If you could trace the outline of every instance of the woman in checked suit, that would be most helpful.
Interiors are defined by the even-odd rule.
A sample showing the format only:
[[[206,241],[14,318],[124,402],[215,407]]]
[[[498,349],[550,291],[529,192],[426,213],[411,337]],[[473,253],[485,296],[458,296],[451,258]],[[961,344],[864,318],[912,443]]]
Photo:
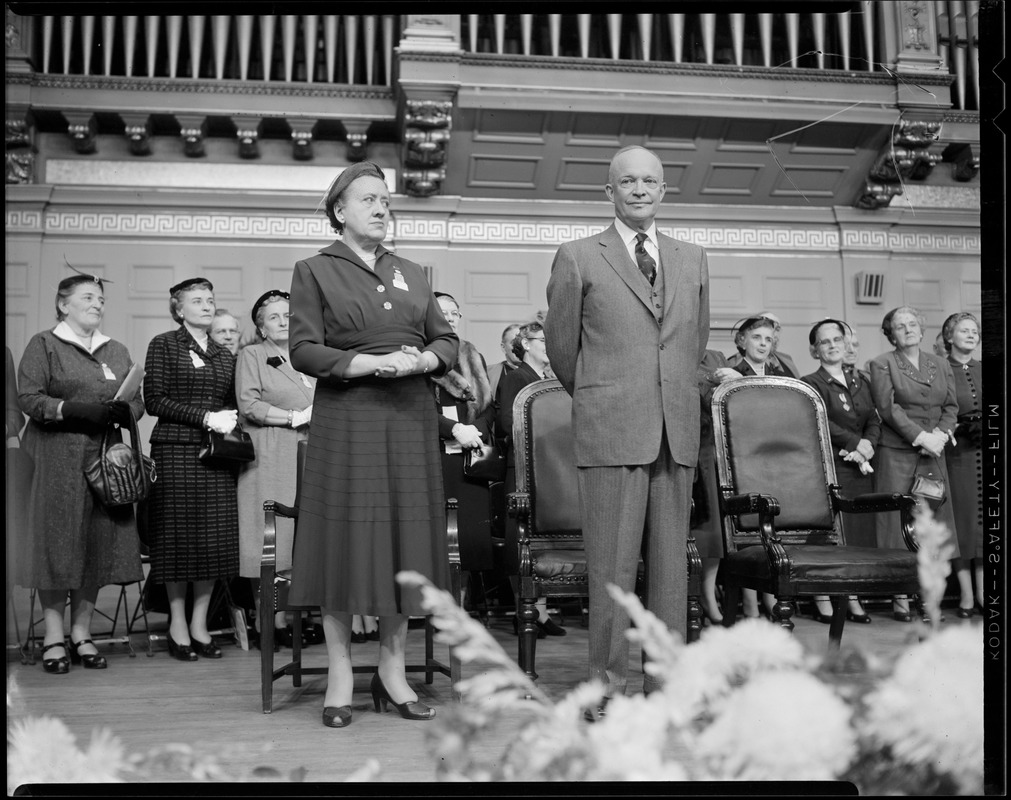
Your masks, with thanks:
[[[170,605],[169,653],[181,661],[196,661],[199,655],[220,659],[222,652],[208,633],[207,618],[214,583],[239,573],[238,523],[235,469],[204,464],[198,456],[205,429],[228,434],[235,426],[237,417],[234,382],[235,358],[226,348],[215,343],[208,335],[214,312],[213,286],[203,278],[192,278],[171,288],[170,312],[180,328],[156,336],[149,345],[145,367],[144,397],[148,413],[159,418],[151,436],[151,455],[157,463],[158,477],[149,500],[149,531],[153,581],[165,583]],[[186,618],[187,583],[193,582],[193,607],[189,623]]]

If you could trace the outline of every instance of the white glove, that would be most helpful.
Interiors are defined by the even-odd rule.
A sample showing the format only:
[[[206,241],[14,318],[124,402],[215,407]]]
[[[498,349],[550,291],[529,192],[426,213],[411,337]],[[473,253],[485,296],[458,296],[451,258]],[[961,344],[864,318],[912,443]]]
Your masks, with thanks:
[[[478,448],[483,444],[480,431],[474,426],[461,423],[457,423],[452,430],[452,434],[457,442],[463,447],[469,449]]]
[[[206,424],[210,430],[223,434],[228,434],[233,430],[237,423],[237,411],[233,409],[225,409],[218,411],[208,412]]]
[[[291,427],[295,429],[306,425],[310,422],[312,411],[312,405],[301,411],[293,410],[292,415],[292,423]]]

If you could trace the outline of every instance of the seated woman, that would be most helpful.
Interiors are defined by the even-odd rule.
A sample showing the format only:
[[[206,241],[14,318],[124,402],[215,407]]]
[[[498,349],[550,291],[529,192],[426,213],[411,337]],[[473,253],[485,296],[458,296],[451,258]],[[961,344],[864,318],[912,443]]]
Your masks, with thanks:
[[[859,371],[845,365],[849,330],[847,324],[834,319],[826,319],[815,324],[809,332],[810,355],[820,362],[819,370],[803,377],[823,398],[827,413],[837,481],[846,497],[852,497],[874,491],[872,460],[880,437],[880,419],[873,403],[869,380]],[[876,520],[873,514],[843,514],[846,542],[849,546],[876,547]],[[831,623],[832,610],[828,597],[818,596],[813,616],[818,622]],[[847,619],[861,623],[871,623],[871,618],[865,613],[857,597],[850,597]]]
[[[439,414],[439,434],[442,445],[442,462],[445,497],[456,497],[458,504],[458,522],[461,571],[478,574],[493,567],[489,487],[486,481],[473,479],[464,474],[464,451],[492,442],[493,409],[491,392],[485,361],[470,342],[460,339],[457,361],[444,376],[432,378]],[[444,293],[434,294],[453,332],[457,334],[461,315],[459,304],[451,295]]]
[[[744,377],[772,375],[784,377],[792,377],[786,370],[769,362],[775,347],[777,322],[765,316],[748,317],[740,322],[734,334],[734,341],[737,348],[739,358],[734,369]],[[742,589],[743,612],[745,616],[754,617],[759,616],[757,593],[751,589]],[[764,615],[772,619],[774,615],[775,595],[763,593]]]
[[[515,457],[512,442],[513,403],[522,388],[537,381],[545,379],[549,367],[544,330],[540,322],[530,322],[520,327],[517,335],[513,341],[513,353],[522,360],[518,367],[501,378],[496,399],[496,438],[505,444],[507,472],[505,482],[506,493],[516,490]],[[546,599],[540,598],[537,603],[538,615],[538,639],[548,635],[561,636],[566,635],[566,630],[552,620],[547,610]],[[517,533],[515,520],[510,517],[506,522],[507,549],[511,554],[517,551]],[[514,564],[514,576],[518,571],[518,565]]]
[[[895,349],[870,360],[871,386],[874,403],[883,422],[876,471],[876,491],[908,493],[918,470],[941,478],[946,487],[951,487],[945,457],[945,449],[956,425],[958,404],[951,367],[946,360],[919,349],[923,338],[924,318],[916,308],[904,306],[890,310],[883,319],[881,329]],[[904,549],[898,512],[877,513],[876,539],[879,547]],[[948,528],[956,568],[959,552],[952,503],[943,501],[934,511],[935,518]],[[892,614],[899,621],[908,622],[912,619],[906,597],[895,597]]]
[[[741,377],[740,373],[729,367],[723,354],[713,350],[707,350],[698,370],[698,382],[700,393],[700,412],[701,426],[699,464],[693,489],[693,508],[691,527],[703,564],[702,604],[705,615],[714,624],[722,623],[722,615],[716,596],[716,579],[724,548],[722,523],[719,508],[719,496],[711,402],[713,391],[721,383]]]

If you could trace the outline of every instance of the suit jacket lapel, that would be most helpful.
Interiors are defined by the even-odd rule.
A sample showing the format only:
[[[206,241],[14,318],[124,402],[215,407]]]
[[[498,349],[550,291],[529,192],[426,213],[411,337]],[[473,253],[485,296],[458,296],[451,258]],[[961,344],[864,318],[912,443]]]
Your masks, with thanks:
[[[638,267],[631,258],[613,223],[598,238],[603,258],[614,270],[644,304],[647,308],[651,308],[649,294]]]
[[[676,240],[661,234],[657,231],[658,247],[661,259],[660,267],[663,271],[664,281],[664,319],[673,321],[672,309],[675,296],[679,288],[678,284],[683,274],[683,270],[681,266],[681,255]]]

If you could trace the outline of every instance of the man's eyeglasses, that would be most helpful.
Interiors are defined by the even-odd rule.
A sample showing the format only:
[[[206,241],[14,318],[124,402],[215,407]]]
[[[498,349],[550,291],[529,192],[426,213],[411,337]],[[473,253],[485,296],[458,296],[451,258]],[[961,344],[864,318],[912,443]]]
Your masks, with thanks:
[[[462,319],[463,317],[462,313],[455,310],[451,310],[443,313],[448,318]]]

